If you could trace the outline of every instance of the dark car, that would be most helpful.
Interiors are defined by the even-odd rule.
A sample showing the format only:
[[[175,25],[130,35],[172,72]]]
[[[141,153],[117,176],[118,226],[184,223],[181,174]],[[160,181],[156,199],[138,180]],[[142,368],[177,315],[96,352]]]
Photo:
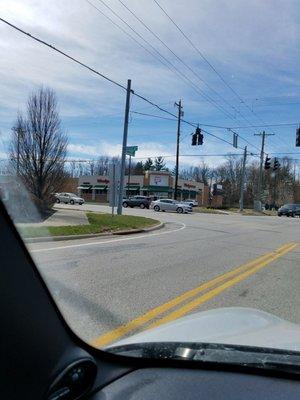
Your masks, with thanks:
[[[287,215],[285,216],[292,217],[299,216],[300,218],[300,204],[286,204],[279,208],[278,212],[278,216]]]
[[[123,199],[123,207],[137,207],[135,206],[142,208],[142,209],[147,208],[149,209],[151,201],[151,198],[149,197],[143,196],[139,196],[137,195],[127,199]]]

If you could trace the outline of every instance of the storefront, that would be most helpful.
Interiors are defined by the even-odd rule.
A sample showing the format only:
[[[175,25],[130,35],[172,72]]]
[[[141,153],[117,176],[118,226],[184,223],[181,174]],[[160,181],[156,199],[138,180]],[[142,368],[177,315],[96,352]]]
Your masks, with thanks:
[[[144,179],[144,184],[142,188],[142,194],[149,197],[158,198],[165,197],[172,198],[173,192],[172,183],[173,179],[170,173],[165,171],[146,171]]]
[[[169,171],[146,171],[144,175],[139,175],[125,176],[124,181],[124,196],[144,195],[153,198],[173,198],[175,186],[174,178]],[[108,176],[81,176],[78,181],[78,194],[87,201],[93,201],[103,203],[109,202],[110,181]],[[197,200],[200,205],[203,204],[204,183],[180,179],[178,181],[178,200],[186,200],[190,199]]]
[[[110,179],[106,176],[81,176],[79,178],[77,190],[79,196],[83,198],[87,201],[93,201],[101,203],[106,203],[109,201]],[[141,188],[144,182],[144,175],[134,175],[130,177],[130,182],[128,182],[128,176],[125,176],[124,181],[124,196],[130,196],[137,195],[141,193]]]
[[[183,200],[181,201],[190,200],[197,200],[200,205],[204,204],[203,203],[203,196],[204,184],[201,182],[192,181],[180,179],[178,181],[178,199]]]

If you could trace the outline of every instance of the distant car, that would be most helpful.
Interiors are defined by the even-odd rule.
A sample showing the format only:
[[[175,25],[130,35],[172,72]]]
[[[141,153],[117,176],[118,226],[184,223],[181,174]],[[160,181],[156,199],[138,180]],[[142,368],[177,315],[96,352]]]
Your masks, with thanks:
[[[158,212],[159,211],[173,211],[179,213],[185,213],[192,212],[192,206],[188,204],[180,202],[175,200],[169,199],[160,199],[151,203],[151,208]]]
[[[55,193],[56,203],[74,204],[78,203],[80,205],[84,204],[84,199],[76,195],[77,194],[63,192],[63,193]]]
[[[149,209],[151,203],[151,199],[150,197],[135,195],[137,196],[134,196],[129,198],[123,199],[123,207],[127,208],[128,207],[140,207],[141,209],[145,209],[145,208]]]
[[[190,199],[188,199],[181,202],[191,205],[193,207],[197,207],[198,205],[198,201],[196,200]]]
[[[300,218],[300,204],[286,204],[284,205],[278,209],[278,216],[286,215],[288,217],[292,217],[299,216]]]

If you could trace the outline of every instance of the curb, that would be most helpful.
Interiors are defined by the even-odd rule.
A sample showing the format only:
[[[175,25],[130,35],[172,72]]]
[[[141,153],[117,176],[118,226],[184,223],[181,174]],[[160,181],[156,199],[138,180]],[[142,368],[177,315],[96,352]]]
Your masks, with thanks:
[[[154,226],[147,228],[139,229],[135,229],[123,231],[119,231],[106,233],[90,234],[75,235],[59,236],[42,237],[30,238],[24,238],[24,242],[27,243],[38,243],[45,242],[62,241],[80,239],[86,239],[99,237],[103,237],[121,235],[126,235],[154,231],[163,228],[164,224],[165,223],[161,222],[160,223]]]

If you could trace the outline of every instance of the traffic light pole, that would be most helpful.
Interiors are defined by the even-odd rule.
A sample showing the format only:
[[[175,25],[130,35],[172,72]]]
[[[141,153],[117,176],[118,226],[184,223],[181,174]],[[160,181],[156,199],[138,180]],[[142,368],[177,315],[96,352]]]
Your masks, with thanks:
[[[180,99],[179,103],[175,103],[175,104],[178,108],[178,115],[177,134],[177,138],[176,153],[176,157],[175,176],[175,184],[174,195],[174,199],[177,200],[178,186],[179,165],[179,150],[180,134],[180,130],[182,111],[182,104]]]
[[[246,163],[247,155],[247,146],[245,146],[243,158],[242,173],[241,179],[240,196],[240,212],[242,212],[244,208],[244,194],[245,176]]]
[[[121,158],[121,168],[120,175],[119,192],[118,203],[117,214],[119,215],[123,214],[122,213],[123,193],[124,187],[125,167],[126,155],[127,140],[128,132],[128,124],[129,118],[130,102],[131,86],[131,82],[130,78],[127,82],[126,100],[125,111],[124,123],[123,134],[122,157]]]
[[[262,141],[260,157],[260,165],[259,174],[258,187],[257,196],[256,196],[259,203],[257,206],[256,211],[261,211],[262,207],[261,208],[262,190],[263,170],[264,153],[265,141],[265,137],[268,136],[272,136],[275,134],[266,134],[264,130],[263,133],[258,134],[254,134],[254,136],[260,136],[262,137]]]

